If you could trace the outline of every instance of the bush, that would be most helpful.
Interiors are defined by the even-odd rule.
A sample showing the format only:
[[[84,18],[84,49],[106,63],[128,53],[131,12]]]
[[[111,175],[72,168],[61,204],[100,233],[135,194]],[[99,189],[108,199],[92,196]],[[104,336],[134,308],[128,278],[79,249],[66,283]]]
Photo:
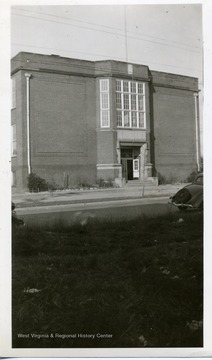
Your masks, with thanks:
[[[59,187],[53,182],[49,183],[44,179],[34,173],[32,173],[28,175],[27,181],[27,185],[30,192],[34,192],[51,191],[55,190]]]
[[[193,170],[187,178],[186,181],[189,182],[193,182],[193,181],[198,173],[201,173],[199,171],[195,170]]]
[[[167,176],[163,175],[159,172],[157,173],[158,181],[159,185],[171,184],[175,184],[177,182],[177,178],[176,175],[170,172],[171,173]]]
[[[106,180],[105,180],[101,178],[97,180],[97,185],[101,188],[109,188],[114,187],[114,185],[113,180],[109,178]]]
[[[161,185],[167,184],[167,180],[166,180],[165,176],[163,176],[159,171],[157,174],[158,180],[158,184]]]
[[[28,188],[30,192],[37,192],[44,191],[48,190],[48,187],[46,181],[34,173],[30,173],[28,176],[27,181],[28,179]]]
[[[78,181],[77,179],[78,187],[79,188],[88,188],[92,187],[91,183],[84,177],[79,177]]]

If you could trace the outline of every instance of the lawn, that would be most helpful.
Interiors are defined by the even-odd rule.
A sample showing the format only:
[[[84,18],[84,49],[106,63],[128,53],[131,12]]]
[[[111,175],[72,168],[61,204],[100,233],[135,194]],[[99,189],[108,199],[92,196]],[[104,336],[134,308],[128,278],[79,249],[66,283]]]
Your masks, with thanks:
[[[119,347],[203,347],[203,213],[191,211],[185,214],[177,213],[155,218],[141,218],[128,221],[110,221],[104,222],[90,221],[86,225],[76,224],[69,227],[60,223],[56,224],[51,228],[13,228],[12,245],[12,275],[12,312],[13,348],[74,348]]]

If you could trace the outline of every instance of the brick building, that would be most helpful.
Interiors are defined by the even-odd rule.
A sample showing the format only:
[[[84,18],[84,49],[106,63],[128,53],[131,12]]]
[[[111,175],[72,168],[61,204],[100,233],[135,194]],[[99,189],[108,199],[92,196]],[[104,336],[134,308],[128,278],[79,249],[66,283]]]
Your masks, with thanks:
[[[11,123],[12,127],[12,163],[13,187],[19,191],[27,189],[27,175],[32,172],[49,181],[53,181],[61,186],[68,187],[84,182],[94,184],[99,179],[111,179],[121,186],[127,181],[134,180],[156,183],[158,173],[167,178],[171,177],[183,181],[196,167],[199,161],[198,89],[198,82],[196,78],[160,72],[152,71],[146,66],[110,60],[93,62],[68,58],[52,55],[44,55],[22,52],[11,59],[12,93]]]

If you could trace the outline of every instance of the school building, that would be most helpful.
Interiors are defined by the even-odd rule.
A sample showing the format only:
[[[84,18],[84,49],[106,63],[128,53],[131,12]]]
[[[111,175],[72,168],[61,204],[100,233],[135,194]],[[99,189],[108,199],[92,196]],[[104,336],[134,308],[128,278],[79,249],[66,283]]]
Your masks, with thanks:
[[[11,59],[12,97],[11,124],[12,130],[12,187],[18,191],[27,191],[27,175],[32,172],[49,181],[53,181],[62,187],[68,188],[83,182],[94,184],[100,179],[114,181],[117,185],[122,186],[131,181],[145,182],[157,185],[158,176],[184,181],[199,164],[199,135],[198,80],[195,78],[150,70],[148,66],[110,60],[100,61],[88,61],[62,57],[54,55],[45,55],[22,52]]]

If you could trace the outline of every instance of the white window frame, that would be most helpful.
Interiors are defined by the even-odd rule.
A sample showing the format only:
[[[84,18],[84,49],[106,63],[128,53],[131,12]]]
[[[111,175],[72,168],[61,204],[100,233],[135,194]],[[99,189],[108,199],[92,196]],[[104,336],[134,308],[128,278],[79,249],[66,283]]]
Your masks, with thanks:
[[[16,80],[14,76],[11,80],[11,107],[12,109],[16,108]]]
[[[116,82],[120,82],[121,86],[121,90],[117,90],[117,84],[116,87],[116,94],[121,94],[121,109],[116,108],[116,112],[120,114],[121,112],[122,116],[122,125],[118,125],[118,122],[117,124],[117,128],[125,128],[142,129],[146,130],[146,100],[145,87],[145,83],[137,81],[124,80],[120,79],[116,79]],[[127,94],[129,98],[129,109],[125,109],[124,106],[124,94]],[[139,113],[143,113],[144,117],[144,126],[142,127],[139,126]],[[131,94],[136,96],[136,110],[132,108]],[[129,126],[126,126],[124,120],[124,114],[129,111]],[[139,104],[138,100],[139,96],[143,96],[143,109],[139,111]],[[132,112],[136,113],[136,120],[137,126],[132,126]],[[131,92],[131,83],[135,83],[136,87],[136,92]],[[128,82],[128,92],[124,91],[124,87],[123,86],[124,82]],[[142,84],[143,90],[142,94],[138,92],[138,88],[140,84],[141,86]]]
[[[103,128],[109,128],[110,126],[110,106],[109,87],[109,79],[100,79],[100,127]],[[103,107],[103,96],[107,98],[107,102],[108,106],[105,107],[105,104]],[[103,114],[107,114],[107,121],[105,125],[105,119],[103,119]]]
[[[12,170],[11,173],[11,186],[14,187],[16,186],[16,172]]]
[[[16,126],[15,124],[11,126],[11,156],[13,157],[17,156],[17,139],[16,130]]]

